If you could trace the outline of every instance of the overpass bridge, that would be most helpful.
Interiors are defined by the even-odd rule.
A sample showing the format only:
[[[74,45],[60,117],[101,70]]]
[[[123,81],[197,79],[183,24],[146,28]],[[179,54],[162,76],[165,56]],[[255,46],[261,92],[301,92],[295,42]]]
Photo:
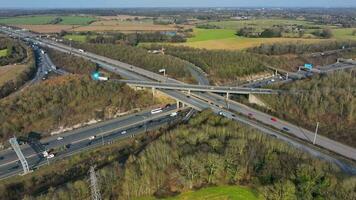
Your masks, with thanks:
[[[223,93],[228,95],[231,94],[279,94],[283,91],[270,89],[247,88],[235,87],[219,86],[203,85],[181,84],[177,83],[159,82],[148,81],[130,80],[114,80],[116,79],[110,81],[112,81],[121,83],[125,83],[131,86],[137,87],[157,89],[175,90],[186,91],[189,93],[192,91],[197,92],[202,92]]]

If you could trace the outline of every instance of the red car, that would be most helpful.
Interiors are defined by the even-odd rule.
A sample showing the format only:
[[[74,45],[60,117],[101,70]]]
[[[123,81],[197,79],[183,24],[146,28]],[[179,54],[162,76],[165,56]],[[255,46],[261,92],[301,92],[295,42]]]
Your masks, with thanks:
[[[278,121],[277,120],[277,119],[273,117],[270,119],[274,122]]]

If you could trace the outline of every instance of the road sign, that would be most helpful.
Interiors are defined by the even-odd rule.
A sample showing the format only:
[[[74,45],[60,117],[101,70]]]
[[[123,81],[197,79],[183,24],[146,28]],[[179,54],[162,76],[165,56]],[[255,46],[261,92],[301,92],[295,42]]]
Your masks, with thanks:
[[[100,75],[99,72],[96,71],[92,73],[92,79],[95,80],[99,80]]]
[[[304,68],[311,70],[313,68],[313,64],[304,64]]]

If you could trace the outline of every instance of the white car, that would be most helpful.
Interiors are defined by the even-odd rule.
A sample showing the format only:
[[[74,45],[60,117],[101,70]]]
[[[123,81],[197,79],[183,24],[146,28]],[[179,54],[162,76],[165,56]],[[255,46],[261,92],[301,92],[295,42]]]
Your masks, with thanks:
[[[95,138],[95,136],[91,136],[87,139],[92,140],[96,139]]]
[[[46,157],[49,158],[53,158],[54,156],[54,154],[50,154]]]
[[[58,136],[57,141],[63,140],[63,137],[59,137]]]
[[[127,133],[127,131],[122,131],[121,134],[123,135]]]
[[[174,112],[169,115],[172,117],[173,117],[177,116],[177,112]]]
[[[42,153],[43,157],[48,157],[49,155],[47,151],[45,151]]]

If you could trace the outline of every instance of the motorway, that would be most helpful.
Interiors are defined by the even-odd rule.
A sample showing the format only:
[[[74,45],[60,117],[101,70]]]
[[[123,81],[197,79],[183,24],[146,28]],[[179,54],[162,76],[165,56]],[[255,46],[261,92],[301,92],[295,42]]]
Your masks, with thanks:
[[[59,44],[49,41],[42,40],[36,42],[41,42],[43,46],[45,46],[65,52],[70,52],[75,55],[88,59],[99,64],[104,68],[115,73],[118,73],[125,76],[130,79],[150,81],[149,77],[154,80],[166,82],[185,84],[170,78],[165,77],[149,71],[118,61],[94,54],[87,52],[84,53],[61,44]],[[189,98],[183,93],[174,91],[160,90],[172,97],[183,102],[188,105],[198,110],[202,110],[206,108],[211,108],[216,113],[224,112],[224,116],[236,116],[232,119],[239,121],[242,120],[228,109],[246,116],[245,111],[240,111],[241,107],[235,105],[235,103],[223,104],[226,98],[208,93],[204,93],[194,92],[195,98],[191,97]],[[355,149],[323,137],[318,137],[317,141],[317,145],[348,158],[355,160],[355,156],[356,154]],[[251,108],[245,107],[246,112],[254,112],[254,118],[258,120],[259,123],[254,127],[270,135],[269,131],[264,131],[263,128],[266,125],[272,125],[275,123],[271,121],[272,116],[262,113],[260,113]],[[278,128],[283,131],[283,127],[291,127],[287,133],[291,135],[305,135],[305,130],[299,127],[293,128],[293,124],[285,123],[278,119],[274,119],[278,122],[282,122],[274,127]],[[279,138],[283,139],[279,133],[276,130],[273,134],[278,136]],[[326,154],[320,153],[324,159],[328,159]],[[306,141],[310,143],[310,139],[309,136],[305,136]],[[210,98],[213,104],[209,103],[205,98]]]
[[[104,144],[110,143],[115,140],[122,138],[124,138],[162,126],[166,124],[178,121],[182,116],[178,115],[173,117],[169,115],[177,111],[175,105],[170,106],[170,107],[163,109],[163,112],[158,114],[153,114],[149,111],[145,111],[133,114],[123,117],[107,121],[86,127],[45,138],[39,141],[34,141],[21,146],[22,151],[32,169],[47,163],[47,161],[42,155],[42,151],[61,148],[70,145],[65,150],[60,152],[53,158],[48,160],[51,162],[56,159],[76,153],[89,148]],[[12,175],[19,174],[22,170],[22,168],[15,153],[12,149],[8,149],[0,152],[0,179],[8,177]],[[88,138],[92,136],[96,136],[93,141]],[[63,139],[59,140],[57,139],[61,136]]]

